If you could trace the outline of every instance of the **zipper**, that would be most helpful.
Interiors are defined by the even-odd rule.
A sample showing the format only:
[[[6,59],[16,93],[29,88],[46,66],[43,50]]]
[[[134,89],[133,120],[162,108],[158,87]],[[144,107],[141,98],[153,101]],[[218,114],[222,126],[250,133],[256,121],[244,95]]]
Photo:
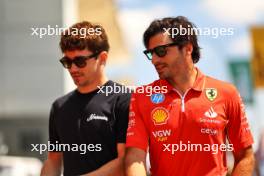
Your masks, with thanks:
[[[185,112],[185,97],[189,91],[191,89],[187,89],[183,96],[181,95],[177,89],[173,88],[174,91],[180,96],[181,100],[181,112]]]

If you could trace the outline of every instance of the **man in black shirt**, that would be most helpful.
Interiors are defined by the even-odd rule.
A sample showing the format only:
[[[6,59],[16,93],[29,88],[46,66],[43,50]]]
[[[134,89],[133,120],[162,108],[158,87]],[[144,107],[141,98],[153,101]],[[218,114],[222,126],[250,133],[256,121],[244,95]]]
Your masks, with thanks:
[[[98,175],[102,176],[107,175],[123,175],[123,159],[125,152],[125,143],[130,94],[121,92],[114,92],[115,88],[119,86],[119,90],[124,90],[121,85],[107,79],[104,70],[108,55],[109,46],[106,34],[104,30],[100,25],[96,25],[89,22],[82,22],[74,25],[64,32],[61,37],[60,46],[64,56],[60,61],[64,67],[68,70],[77,88],[77,89],[58,99],[54,102],[51,109],[49,125],[49,141],[48,145],[52,146],[48,153],[48,158],[44,164],[41,172],[41,176],[51,176],[60,175],[63,167],[65,176],[84,175],[89,176]]]

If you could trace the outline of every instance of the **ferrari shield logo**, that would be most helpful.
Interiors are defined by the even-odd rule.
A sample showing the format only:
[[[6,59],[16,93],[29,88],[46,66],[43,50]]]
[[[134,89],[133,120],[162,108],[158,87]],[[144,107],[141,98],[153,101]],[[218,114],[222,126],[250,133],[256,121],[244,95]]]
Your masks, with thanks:
[[[206,97],[211,101],[213,101],[217,96],[217,89],[213,88],[207,88],[205,92],[206,93]]]

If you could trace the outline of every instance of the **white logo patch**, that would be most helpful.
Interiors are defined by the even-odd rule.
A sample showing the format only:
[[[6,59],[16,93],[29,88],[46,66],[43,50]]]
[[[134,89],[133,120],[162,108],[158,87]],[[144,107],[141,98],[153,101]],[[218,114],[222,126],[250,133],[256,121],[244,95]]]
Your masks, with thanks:
[[[218,117],[216,116],[219,114],[216,113],[212,107],[209,107],[211,108],[207,111],[206,111],[204,115],[207,117],[212,118]]]
[[[86,121],[88,122],[92,120],[103,120],[108,121],[108,118],[104,116],[99,116],[95,114],[91,114],[87,119]]]

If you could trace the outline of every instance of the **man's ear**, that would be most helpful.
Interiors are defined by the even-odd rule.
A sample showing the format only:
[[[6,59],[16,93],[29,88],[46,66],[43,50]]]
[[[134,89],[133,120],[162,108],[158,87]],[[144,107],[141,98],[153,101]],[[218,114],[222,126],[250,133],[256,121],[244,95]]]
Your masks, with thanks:
[[[102,51],[98,56],[98,57],[100,64],[101,64],[105,65],[108,57],[108,52],[106,51]]]
[[[186,56],[191,56],[191,55],[193,51],[193,47],[191,43],[186,44],[183,48],[184,52],[185,55],[186,53]]]

